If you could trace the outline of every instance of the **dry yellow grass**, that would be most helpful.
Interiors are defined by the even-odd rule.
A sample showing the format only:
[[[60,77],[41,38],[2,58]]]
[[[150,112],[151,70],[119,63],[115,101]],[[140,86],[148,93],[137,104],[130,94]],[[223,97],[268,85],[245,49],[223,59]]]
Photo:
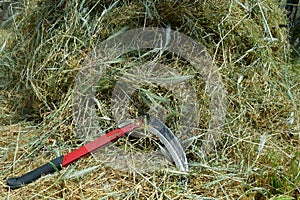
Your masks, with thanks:
[[[4,199],[212,199],[262,199],[299,198],[300,174],[300,143],[299,98],[300,94],[299,75],[299,66],[292,66],[289,62],[289,50],[287,31],[284,26],[287,22],[276,0],[249,1],[157,1],[37,1],[33,0],[23,2],[19,12],[11,21],[9,29],[1,32],[0,65],[1,88],[0,121],[0,169],[0,196]],[[201,140],[195,142],[187,151],[190,166],[189,181],[186,189],[181,183],[181,176],[171,171],[163,170],[151,173],[127,172],[119,171],[100,165],[91,157],[82,160],[57,174],[44,177],[33,183],[16,190],[9,190],[6,186],[5,179],[10,176],[23,174],[59,155],[69,152],[77,146],[80,141],[74,132],[72,121],[72,93],[75,77],[88,53],[106,38],[125,28],[130,29],[146,26],[168,27],[184,33],[205,46],[221,73],[227,93],[228,109],[222,137],[216,153],[202,160],[199,156]],[[114,75],[123,70],[121,63],[113,65],[114,69],[103,77],[102,88],[98,93],[102,95],[102,111],[109,116],[109,98],[116,79]],[[194,80],[193,85],[201,102],[200,112],[202,119],[200,126],[203,130],[207,129],[209,116],[207,98],[203,93],[202,80]],[[111,128],[116,125],[110,121],[104,121],[102,129]],[[75,176],[84,172],[84,177]],[[175,67],[172,61],[168,66]],[[74,178],[65,178],[73,175]]]

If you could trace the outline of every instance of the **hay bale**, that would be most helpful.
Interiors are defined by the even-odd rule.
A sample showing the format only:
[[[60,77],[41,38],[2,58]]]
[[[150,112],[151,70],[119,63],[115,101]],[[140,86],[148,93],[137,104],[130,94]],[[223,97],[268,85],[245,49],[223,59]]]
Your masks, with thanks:
[[[177,30],[189,36],[206,47],[220,71],[227,91],[228,109],[226,124],[223,128],[222,141],[218,152],[207,160],[201,160],[199,154],[201,141],[196,142],[188,151],[189,160],[193,163],[189,186],[191,191],[185,190],[176,183],[176,175],[165,172],[159,175],[128,174],[121,172],[112,176],[110,171],[105,168],[91,176],[90,180],[99,181],[97,177],[103,171],[106,185],[111,185],[110,195],[106,188],[91,188],[87,179],[78,179],[75,183],[61,179],[53,185],[47,182],[29,190],[20,190],[15,195],[31,196],[28,192],[43,191],[42,196],[56,198],[66,197],[86,198],[92,194],[98,197],[108,197],[116,194],[115,198],[136,197],[143,198],[156,193],[165,198],[185,198],[181,192],[192,199],[200,196],[236,198],[254,198],[259,196],[270,197],[278,193],[293,195],[296,190],[293,182],[300,179],[289,177],[288,162],[298,157],[295,153],[297,147],[296,134],[299,129],[299,112],[297,108],[299,92],[296,75],[289,71],[290,67],[286,62],[289,57],[289,49],[287,31],[284,27],[288,22],[277,0],[266,0],[261,2],[235,1],[180,1],[84,1],[80,2],[62,1],[24,1],[20,14],[12,20],[10,42],[6,46],[4,60],[6,65],[0,64],[11,76],[5,88],[12,92],[17,109],[27,120],[29,116],[43,121],[35,133],[40,139],[41,147],[36,144],[26,150],[35,152],[36,157],[41,157],[38,150],[44,149],[43,155],[50,155],[46,145],[59,144],[62,152],[67,152],[75,146],[77,141],[71,128],[71,96],[76,75],[88,53],[108,37],[125,28],[129,29],[147,26],[165,27],[170,25],[172,29]],[[104,76],[99,94],[102,98],[102,111],[109,116],[110,94],[116,80],[117,73],[125,69],[122,62],[113,66],[111,71]],[[195,80],[193,84],[203,104],[200,111],[202,117],[201,126],[202,130],[208,127],[207,120],[210,114],[207,102],[210,98],[203,94],[203,82]],[[287,169],[280,178],[276,178],[276,172],[281,167]],[[114,124],[106,120],[102,123],[105,128],[109,128]],[[77,184],[84,182],[80,191],[76,189]],[[159,179],[162,183],[157,185],[152,183]],[[135,187],[134,192],[128,191],[128,187]],[[21,164],[25,165],[31,161],[28,159]],[[81,162],[79,166],[84,168],[86,163]],[[276,180],[281,181],[281,185],[275,184]],[[173,63],[168,63],[172,67],[177,66]],[[151,94],[160,91],[150,90]],[[125,192],[123,196],[117,191]],[[49,185],[48,190],[43,184]],[[91,167],[93,162],[86,165]]]

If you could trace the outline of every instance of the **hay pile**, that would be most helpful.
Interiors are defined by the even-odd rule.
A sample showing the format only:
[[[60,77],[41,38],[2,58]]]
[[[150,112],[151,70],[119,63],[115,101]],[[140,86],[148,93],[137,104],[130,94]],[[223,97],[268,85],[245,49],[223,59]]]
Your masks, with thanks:
[[[19,13],[10,19],[10,28],[3,31],[0,66],[2,95],[5,103],[1,109],[1,150],[5,156],[0,157],[2,197],[19,198],[49,198],[80,199],[87,198],[132,199],[201,199],[201,197],[238,199],[261,199],[284,196],[295,197],[299,196],[300,175],[299,150],[299,77],[287,62],[289,58],[288,32],[285,27],[287,20],[283,11],[276,0],[253,1],[162,1],[39,1],[32,0],[20,3]],[[188,187],[184,188],[180,182],[180,175],[165,171],[146,174],[116,171],[101,165],[95,168],[95,160],[88,158],[69,168],[59,175],[44,178],[30,185],[14,191],[6,191],[4,179],[8,176],[22,174],[58,155],[66,153],[78,146],[81,142],[74,132],[72,125],[72,93],[76,75],[88,53],[102,41],[121,30],[145,27],[170,27],[174,30],[184,33],[206,47],[220,71],[227,91],[228,110],[222,136],[218,151],[209,158],[201,159],[199,155],[201,141],[195,142],[188,150],[188,158],[191,164]],[[119,72],[124,71],[124,63],[116,63],[100,82],[99,97],[102,101],[102,114],[109,118],[109,98]],[[208,126],[209,112],[206,98],[203,93],[203,81],[193,82],[201,102],[201,129],[205,130]],[[74,173],[89,168],[89,173],[82,177],[65,178],[67,173]],[[116,125],[112,121],[103,120],[103,129],[109,129]],[[152,93],[156,92],[150,88],[142,88]],[[7,120],[8,112],[13,120]],[[125,60],[130,63],[130,54]]]

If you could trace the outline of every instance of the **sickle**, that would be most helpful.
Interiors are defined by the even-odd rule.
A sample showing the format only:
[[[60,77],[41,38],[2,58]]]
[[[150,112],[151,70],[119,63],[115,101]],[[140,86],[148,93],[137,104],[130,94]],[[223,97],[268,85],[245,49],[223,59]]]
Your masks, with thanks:
[[[130,123],[116,129],[92,141],[69,153],[56,158],[45,164],[19,177],[7,178],[7,184],[10,188],[14,189],[30,183],[38,179],[43,175],[49,174],[58,171],[81,158],[106,145],[115,141],[119,138],[139,127],[143,124],[147,124],[150,131],[159,138],[169,152],[170,155],[176,165],[181,171],[186,172],[188,171],[187,160],[183,149],[177,139],[168,127],[163,123],[157,119],[151,116],[145,116],[135,119]]]

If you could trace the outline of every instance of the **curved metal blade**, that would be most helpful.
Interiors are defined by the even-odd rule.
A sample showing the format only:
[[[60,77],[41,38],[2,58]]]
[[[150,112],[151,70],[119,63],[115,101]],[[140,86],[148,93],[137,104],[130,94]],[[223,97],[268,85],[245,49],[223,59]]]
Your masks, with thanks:
[[[144,123],[145,124],[147,129],[157,137],[158,137],[160,141],[164,144],[176,166],[183,172],[188,172],[188,164],[185,152],[182,146],[175,135],[172,132],[165,124],[158,119],[152,116],[148,115],[149,116],[144,116],[140,118]]]

